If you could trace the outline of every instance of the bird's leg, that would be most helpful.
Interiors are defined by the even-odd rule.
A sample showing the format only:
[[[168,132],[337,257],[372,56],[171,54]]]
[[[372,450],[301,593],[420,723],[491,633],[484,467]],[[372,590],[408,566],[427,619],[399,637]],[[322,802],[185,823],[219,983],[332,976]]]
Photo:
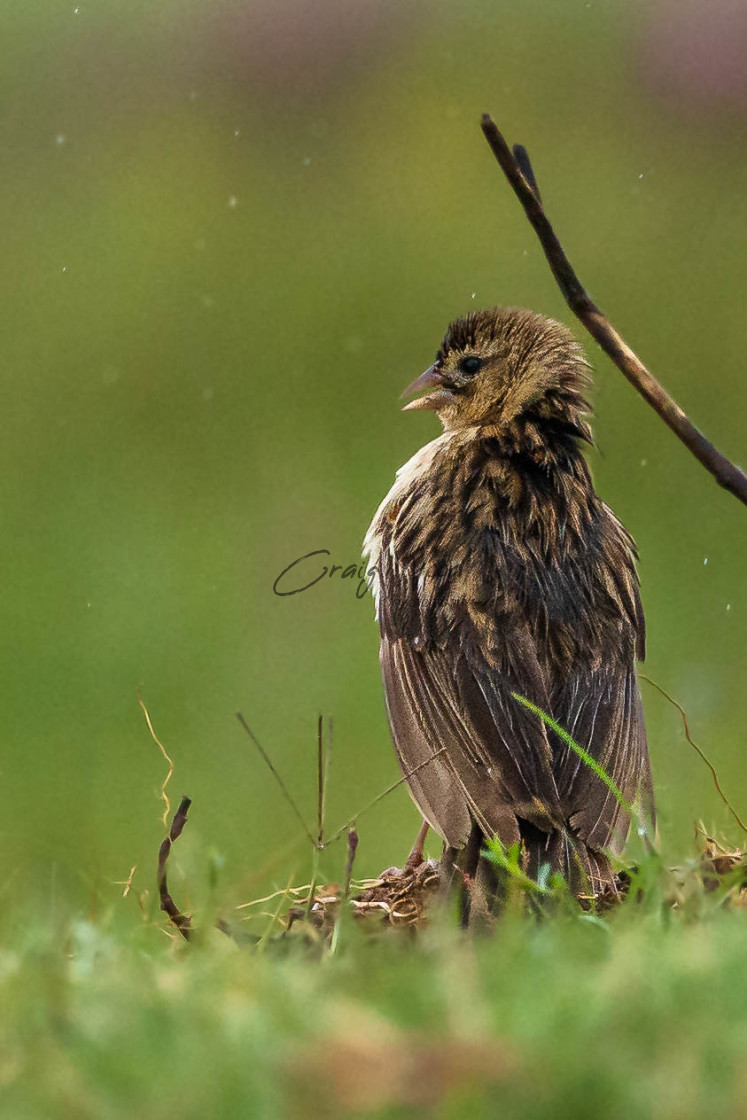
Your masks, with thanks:
[[[422,823],[414,845],[405,865],[405,871],[412,871],[419,866],[423,862],[424,854],[424,842],[430,827],[428,823],[424,820]]]
[[[444,841],[439,867],[440,875],[440,885],[439,892],[442,902],[450,899],[454,887],[455,877],[462,878],[457,867],[458,849],[450,846]]]
[[[472,829],[464,849],[460,854],[459,865],[463,878],[463,882],[460,888],[459,903],[460,924],[462,928],[468,928],[471,924],[470,920],[473,903],[472,895],[483,842],[483,832],[477,824],[473,823]]]
[[[482,854],[479,859],[475,877],[472,885],[469,918],[469,929],[478,932],[489,932],[493,926],[497,908],[500,901],[498,894],[498,879],[495,869],[489,861]]]

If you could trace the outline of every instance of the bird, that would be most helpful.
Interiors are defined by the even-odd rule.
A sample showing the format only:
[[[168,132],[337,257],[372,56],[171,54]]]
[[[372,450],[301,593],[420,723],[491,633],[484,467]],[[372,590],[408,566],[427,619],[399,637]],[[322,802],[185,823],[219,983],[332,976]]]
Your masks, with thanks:
[[[372,520],[364,542],[380,633],[380,662],[389,726],[399,763],[423,822],[443,838],[445,854],[458,864],[466,881],[475,874],[486,840],[496,839],[507,849],[517,844],[525,873],[536,880],[543,866],[562,875],[577,898],[618,892],[614,864],[624,849],[633,812],[644,830],[654,827],[653,779],[635,662],[645,657],[645,629],[634,540],[596,492],[583,448],[593,445],[590,417],[591,368],[572,332],[560,322],[521,308],[477,309],[451,323],[432,364],[401,395],[420,393],[404,409],[435,411],[444,431],[405,463]],[[598,765],[590,767],[521,697],[551,717]]]

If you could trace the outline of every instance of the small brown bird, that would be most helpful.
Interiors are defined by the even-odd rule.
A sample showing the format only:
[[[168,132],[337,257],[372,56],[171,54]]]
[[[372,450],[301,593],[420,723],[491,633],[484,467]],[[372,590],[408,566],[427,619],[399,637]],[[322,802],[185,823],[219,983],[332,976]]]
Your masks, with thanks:
[[[619,855],[629,831],[629,813],[595,772],[511,694],[518,693],[548,713],[601,765],[627,801],[653,825],[653,799],[649,755],[634,662],[644,656],[645,633],[632,538],[596,493],[581,447],[592,440],[585,394],[591,377],[581,348],[564,325],[523,309],[478,310],[451,324],[434,362],[402,395],[429,390],[405,408],[435,410],[445,430],[403,466],[368,530],[364,547],[371,569],[381,635],[380,658],[390,726],[399,761],[421,815],[452,849],[473,852],[469,873],[474,874],[483,837],[497,836],[506,846],[521,842],[528,872],[535,876],[543,863],[564,874],[576,894],[598,893],[615,882],[608,854]]]

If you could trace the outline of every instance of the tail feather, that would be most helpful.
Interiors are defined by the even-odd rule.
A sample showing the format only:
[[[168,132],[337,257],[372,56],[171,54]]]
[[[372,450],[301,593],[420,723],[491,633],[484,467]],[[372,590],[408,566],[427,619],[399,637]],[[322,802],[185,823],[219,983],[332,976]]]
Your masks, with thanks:
[[[606,890],[615,888],[616,878],[609,859],[605,854],[590,847],[582,840],[565,832],[555,831],[551,833],[544,832],[527,822],[522,821],[520,827],[522,843],[525,853],[527,875],[536,880],[543,865],[549,865],[551,872],[558,872],[563,875],[572,893],[578,896],[595,896]]]
[[[548,834],[526,821],[520,821],[524,871],[531,878],[537,880],[543,865],[549,865],[550,871],[562,874],[575,897],[595,897],[604,892],[618,893],[617,880],[609,859],[605,854],[591,848],[581,840],[558,830]],[[474,822],[467,843],[462,849],[447,848],[443,866],[450,884],[458,890],[461,926],[478,930],[490,928],[492,917],[500,912],[505,896],[506,885],[491,860],[483,855],[485,836],[479,826]]]

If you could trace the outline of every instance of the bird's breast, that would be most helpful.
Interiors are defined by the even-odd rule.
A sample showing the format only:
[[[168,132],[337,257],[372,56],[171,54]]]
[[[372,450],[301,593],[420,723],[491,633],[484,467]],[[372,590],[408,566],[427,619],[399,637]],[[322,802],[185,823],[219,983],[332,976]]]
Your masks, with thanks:
[[[428,488],[428,480],[433,478],[435,463],[453,440],[453,433],[444,433],[418,450],[410,459],[397,470],[394,483],[378,508],[366,533],[363,544],[363,555],[367,562],[367,570],[372,573],[371,587],[378,610],[380,590],[380,568],[382,549],[386,549],[389,557],[397,562],[397,544],[399,535],[396,530],[402,510],[420,504],[417,497],[424,498]],[[427,516],[427,508],[423,508],[415,515],[419,520]]]

